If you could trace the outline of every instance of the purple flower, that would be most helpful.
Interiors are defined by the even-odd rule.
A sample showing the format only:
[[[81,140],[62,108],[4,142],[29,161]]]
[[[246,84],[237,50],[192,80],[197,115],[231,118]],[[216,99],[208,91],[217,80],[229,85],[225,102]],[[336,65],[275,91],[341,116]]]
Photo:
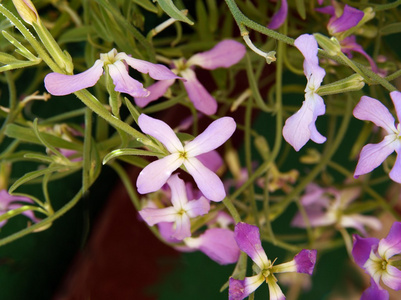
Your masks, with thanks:
[[[2,215],[6,213],[11,210],[17,209],[25,205],[29,205],[33,203],[33,201],[29,198],[22,196],[18,196],[10,195],[7,191],[3,189],[4,190],[0,190],[0,215]],[[33,221],[33,222],[37,222],[38,218],[35,217],[34,213],[30,210],[26,210],[21,213]],[[8,220],[7,219],[0,222],[0,227],[2,227],[6,224]]]
[[[275,13],[270,22],[268,26],[268,28],[272,29],[274,30],[279,28],[284,22],[287,16],[288,12],[288,5],[287,0],[281,0],[281,6],[279,10]]]
[[[209,212],[210,208],[209,202],[206,198],[202,197],[197,200],[188,201],[185,184],[184,181],[179,178],[177,174],[171,176],[167,182],[171,190],[171,201],[173,206],[159,209],[157,208],[146,208],[138,212],[148,225],[151,226],[161,222],[174,222],[174,232],[171,237],[181,240],[187,237],[191,236],[191,228],[190,218],[203,215]]]
[[[363,238],[357,235],[353,236],[354,241],[352,254],[356,263],[365,270],[365,272],[371,276],[371,286],[365,290],[361,298],[365,300],[388,299],[390,295],[380,285],[380,280],[382,280],[385,285],[395,290],[401,290],[401,271],[392,263],[397,261],[390,258],[401,253],[401,222],[394,222],[386,238],[379,240],[375,238]]]
[[[325,113],[325,105],[322,98],[315,92],[320,86],[325,75],[325,70],[319,66],[317,54],[318,52],[318,45],[313,35],[303,34],[295,40],[294,44],[301,52],[305,58],[303,66],[304,66],[304,73],[307,79],[307,85],[305,91],[305,99],[300,110],[286,120],[283,130],[284,139],[298,151],[306,144],[309,139],[317,143],[324,143],[327,139],[317,131],[315,123],[317,117]]]
[[[396,128],[394,118],[387,108],[382,103],[375,99],[364,95],[353,111],[354,116],[359,119],[373,122],[377,126],[382,128],[388,133],[381,142],[377,144],[368,144],[363,147],[360,154],[359,160],[354,173],[354,177],[356,178],[361,175],[368,173],[379,166],[389,155],[396,151],[397,157],[394,165],[389,174],[390,178],[397,183],[401,183],[401,156],[398,155],[401,148],[400,132],[401,128],[399,122]],[[390,95],[394,105],[398,120],[401,121],[401,93],[397,91],[392,91]]]
[[[149,73],[150,77],[157,80],[166,80],[180,78],[165,66],[160,64],[156,64],[133,58],[123,52],[118,53],[115,48],[109,52],[104,54],[100,54],[100,59],[96,60],[93,66],[84,72],[74,75],[70,75],[55,73],[50,73],[45,78],[45,86],[50,94],[58,96],[70,94],[79,90],[94,86],[101,76],[104,70],[107,70],[112,79],[115,86],[115,91],[128,94],[134,97],[147,97],[150,92],[143,87],[143,84],[129,76],[127,64],[138,71],[145,74]]]
[[[370,227],[375,230],[378,230],[382,227],[380,221],[375,217],[358,214],[347,214],[345,213],[350,203],[354,201],[359,196],[360,192],[360,188],[349,188],[342,190],[338,190],[334,188],[322,188],[315,184],[311,184],[307,186],[305,195],[300,199],[301,203],[304,207],[309,219],[309,222],[312,227],[338,225],[344,228],[354,228],[361,232],[363,235],[367,235],[364,226]],[[292,226],[306,228],[305,220],[299,212],[295,216],[291,223]]]
[[[240,300],[245,298],[253,292],[265,281],[268,285],[271,300],[279,300],[286,299],[277,283],[274,273],[294,272],[312,274],[316,260],[316,250],[302,250],[296,255],[292,261],[275,266],[268,258],[261,245],[260,235],[258,227],[244,223],[238,223],[235,228],[234,237],[240,249],[248,255],[253,260],[256,265],[258,270],[258,274],[241,280],[230,278],[229,283],[229,300]]]
[[[230,117],[224,117],[216,120],[207,127],[204,132],[199,135],[193,140],[184,145],[180,141],[172,129],[164,122],[150,117],[142,113],[138,119],[138,124],[143,132],[152,136],[161,142],[171,154],[165,157],[151,163],[142,170],[139,175],[137,181],[137,186],[138,192],[142,194],[153,192],[161,188],[173,172],[178,168],[184,165],[188,173],[192,175],[199,189],[207,199],[214,201],[222,201],[226,195],[223,184],[219,177],[202,163],[197,157],[202,154],[212,151],[229,139],[235,130],[236,124],[234,120]]]
[[[212,70],[219,68],[228,68],[237,63],[242,59],[246,52],[245,46],[240,43],[233,40],[223,40],[210,50],[208,51],[196,54],[187,61],[183,59],[174,61],[175,69],[172,70],[186,79],[183,82],[189,98],[193,103],[197,110],[207,115],[211,115],[215,113],[217,109],[217,103],[216,101],[198,80],[193,69],[194,66],[201,66],[203,69]],[[143,96],[136,96],[135,101],[138,106],[143,107],[152,101],[156,100],[165,94],[169,86],[173,84],[175,79],[159,82],[158,82],[148,88],[150,95],[144,99]]]

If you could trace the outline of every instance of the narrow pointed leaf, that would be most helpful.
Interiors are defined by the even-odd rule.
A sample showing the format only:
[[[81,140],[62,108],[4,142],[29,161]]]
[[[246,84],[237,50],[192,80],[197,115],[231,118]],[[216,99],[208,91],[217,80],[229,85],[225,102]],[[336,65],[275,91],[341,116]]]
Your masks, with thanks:
[[[174,4],[172,0],[156,0],[165,13],[171,17],[177,20],[188,23],[188,24],[193,25],[194,23],[184,15],[184,13],[179,10]]]

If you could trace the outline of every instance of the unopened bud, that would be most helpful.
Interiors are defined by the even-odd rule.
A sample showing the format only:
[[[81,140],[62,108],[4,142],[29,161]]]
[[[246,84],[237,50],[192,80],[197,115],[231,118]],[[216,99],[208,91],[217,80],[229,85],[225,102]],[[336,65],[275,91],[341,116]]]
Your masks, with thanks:
[[[318,43],[329,55],[334,56],[341,52],[341,46],[338,40],[334,37],[329,38],[321,34],[315,33],[314,36]]]
[[[31,1],[29,0],[12,0],[13,3],[19,14],[24,21],[31,25],[33,24],[31,23],[37,23],[39,19],[39,16],[35,7]]]
[[[365,83],[363,77],[358,74],[354,74],[346,78],[326,85],[321,86],[316,92],[321,96],[325,95],[342,93],[351,91],[355,91],[359,90],[363,88]]]

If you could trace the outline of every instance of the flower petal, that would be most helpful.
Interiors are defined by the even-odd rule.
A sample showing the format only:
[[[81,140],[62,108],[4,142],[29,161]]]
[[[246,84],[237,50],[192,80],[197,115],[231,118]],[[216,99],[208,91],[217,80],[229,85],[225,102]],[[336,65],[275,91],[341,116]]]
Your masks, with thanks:
[[[315,124],[318,115],[322,115],[321,111],[324,110],[325,106],[321,97],[312,98],[306,98],[302,105],[301,109],[296,112],[296,113],[287,119],[283,128],[283,135],[285,140],[294,147],[295,151],[299,151],[313,136],[313,140],[318,143],[323,143],[326,139],[317,132]]]
[[[179,211],[185,207],[185,206],[188,202],[185,183],[183,180],[178,177],[178,174],[174,174],[167,180],[167,184],[168,184],[171,190],[171,201],[176,210]]]
[[[363,147],[354,173],[354,177],[356,178],[360,175],[362,175],[370,172],[374,169],[378,167],[394,150],[394,135],[387,135],[380,143],[376,144],[368,144]]]
[[[228,68],[237,63],[243,58],[246,52],[245,46],[239,42],[232,40],[223,40],[214,46],[211,50],[196,54],[190,58],[187,62],[187,66],[197,65],[205,69],[212,70],[222,67],[223,68]]]
[[[178,168],[182,165],[183,160],[178,153],[174,153],[156,161],[152,162],[143,169],[140,173],[137,179],[137,190],[140,194],[144,194],[156,191],[160,189],[166,182],[170,176],[172,172]]]
[[[159,80],[177,79],[181,77],[179,77],[168,68],[161,64],[156,64],[145,61],[144,60],[136,59],[127,55],[126,53],[122,52],[117,54],[116,59],[123,59],[130,66],[138,71],[142,73],[147,74],[154,79]]]
[[[388,264],[386,268],[386,271],[384,271],[381,278],[384,284],[394,290],[400,290],[401,288],[401,271],[397,268],[394,266]]]
[[[144,97],[148,96],[150,92],[143,87],[142,83],[136,80],[129,75],[127,68],[122,61],[116,61],[116,62],[107,66],[110,75],[113,80],[113,84],[115,85],[115,90],[122,93],[126,93],[134,97]]]
[[[191,236],[191,225],[189,217],[186,213],[181,213],[183,214],[177,214],[176,217],[175,226],[175,230],[172,236],[172,238],[178,239],[179,240],[183,240],[183,239]]]
[[[218,152],[214,150],[207,152],[196,156],[197,159],[205,166],[209,169],[214,172],[217,172],[223,165],[223,160]]]
[[[394,181],[398,183],[401,183],[401,154],[399,154],[401,151],[399,150],[401,149],[396,149],[397,153],[397,155],[395,163],[389,174],[389,177]],[[394,143],[398,144],[400,144],[400,141],[398,140]],[[399,145],[397,147],[399,148]]]
[[[259,228],[256,226],[250,225],[246,223],[240,222],[235,226],[234,237],[240,249],[248,255],[258,266],[262,270],[268,267],[269,265],[268,259],[266,254],[262,247],[260,237]]]
[[[341,218],[340,225],[345,228],[354,228],[361,232],[365,237],[367,234],[366,230],[365,230],[364,226],[368,227],[374,230],[380,230],[382,226],[381,222],[375,217],[371,216],[367,216],[358,214],[353,214],[349,215],[343,215]]]
[[[267,279],[267,280],[269,291],[270,300],[285,300],[285,297],[281,289],[277,283],[275,278],[273,276],[269,276]]]
[[[173,222],[176,220],[177,216],[177,212],[175,208],[173,207],[167,207],[165,208],[147,208],[143,209],[138,212],[145,222],[150,226],[152,226],[158,223],[163,222]]]
[[[354,234],[353,237],[353,244],[352,255],[354,259],[355,262],[363,269],[365,264],[368,259],[369,259],[372,248],[377,246],[379,242],[380,241],[376,238],[363,238],[358,235]]]
[[[145,97],[134,97],[134,100],[136,104],[140,107],[144,107],[150,103],[158,99],[164,95],[169,87],[175,82],[175,79],[172,79],[168,80],[164,80],[158,81],[146,88],[150,93],[149,96]]]
[[[335,34],[336,33],[345,31],[357,25],[364,16],[364,12],[350,6],[346,5],[345,6],[342,15],[338,18],[334,18],[332,22],[329,22],[328,27],[331,34]]]
[[[240,250],[237,245],[234,238],[234,232],[228,229],[220,228],[209,228],[202,234],[197,238],[192,238],[183,240],[187,246],[198,249],[204,253],[213,260],[222,265],[234,263],[238,260],[240,254]]]
[[[181,71],[183,78],[187,80],[183,82],[183,83],[188,95],[189,99],[193,103],[195,108],[199,111],[207,115],[211,115],[216,113],[217,109],[217,103],[216,101],[198,80],[193,70],[189,69],[185,69],[187,70]]]
[[[287,17],[288,9],[288,7],[287,0],[281,0],[281,6],[279,10],[274,14],[268,26],[267,27],[274,30],[279,28],[284,22]]]
[[[377,126],[384,128],[389,134],[395,133],[396,131],[394,124],[395,121],[394,118],[386,107],[379,101],[373,98],[366,96],[362,96],[359,102],[356,106],[353,111],[353,115],[358,119],[373,122]]]
[[[220,178],[214,173],[203,165],[196,157],[191,157],[185,160],[184,159],[184,164],[188,172],[188,173],[192,175],[199,189],[207,199],[217,202],[222,201],[226,195],[224,187],[222,182]]]
[[[148,116],[144,114],[141,114],[138,119],[138,124],[143,132],[152,136],[161,142],[166,148],[170,153],[182,152],[184,149],[183,145],[174,132],[166,123],[162,121]]]
[[[264,278],[262,274],[260,274],[253,276],[244,278],[244,280],[239,280],[231,278],[229,280],[229,300],[241,300],[245,298],[251,294],[253,292],[264,282]]]
[[[44,80],[45,87],[50,94],[58,96],[66,95],[89,87],[94,86],[99,79],[103,72],[103,61],[97,59],[93,66],[87,70],[81,73],[74,75],[70,75],[55,73],[51,73],[46,76]]]
[[[185,151],[189,157],[193,157],[205,153],[209,152],[219,147],[231,137],[234,132],[236,128],[236,124],[233,118],[229,117],[223,117],[214,121],[200,134],[193,140],[185,145]]]
[[[401,222],[394,222],[386,238],[382,239],[379,243],[378,252],[380,256],[387,260],[396,254],[397,254],[401,253]]]
[[[371,286],[363,292],[362,296],[361,296],[360,300],[389,300],[389,293],[378,285],[376,283],[372,278],[371,281]]]
[[[199,198],[201,199],[196,200],[192,200],[190,201],[185,205],[185,209],[189,217],[191,218],[207,214],[209,212],[210,208],[210,204],[208,200],[204,197]]]
[[[312,275],[316,261],[317,250],[313,249],[314,250],[303,249],[294,257],[295,265],[296,263],[296,268],[298,273],[305,273],[311,275]]]
[[[398,121],[400,122],[401,120],[401,92],[397,91],[394,91],[390,93],[390,96],[394,105],[396,112]]]

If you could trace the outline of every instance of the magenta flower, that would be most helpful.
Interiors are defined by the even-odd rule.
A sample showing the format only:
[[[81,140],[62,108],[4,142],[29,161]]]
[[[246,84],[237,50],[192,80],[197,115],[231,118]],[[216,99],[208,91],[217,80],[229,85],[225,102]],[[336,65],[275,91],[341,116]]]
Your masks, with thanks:
[[[34,203],[32,199],[22,196],[18,196],[10,195],[7,191],[3,189],[4,190],[0,190],[0,215],[2,215],[6,213],[11,210],[17,209],[25,205],[29,205],[33,203]],[[30,219],[34,222],[37,222],[39,219],[35,217],[34,213],[30,210],[27,210],[21,213]],[[5,220],[0,222],[0,228],[4,226],[7,222],[9,220]]]
[[[138,124],[143,132],[152,136],[161,142],[171,154],[153,162],[152,162],[141,171],[137,180],[137,189],[139,193],[144,194],[156,191],[161,188],[173,172],[178,168],[184,165],[188,173],[192,175],[199,189],[207,199],[214,201],[222,201],[226,195],[223,184],[219,177],[202,163],[197,157],[202,154],[212,151],[229,139],[235,130],[236,124],[234,120],[230,117],[224,117],[216,120],[207,127],[204,132],[199,135],[193,140],[184,145],[180,141],[172,129],[164,122],[150,117],[142,113],[138,119]]]
[[[134,97],[147,97],[150,92],[144,88],[142,84],[130,76],[128,72],[127,64],[139,72],[147,74],[154,79],[159,80],[166,80],[180,78],[165,66],[160,64],[156,64],[133,58],[123,52],[118,53],[115,48],[109,52],[104,54],[100,54],[100,59],[96,60],[93,66],[84,72],[74,75],[70,75],[55,73],[51,73],[46,76],[44,81],[47,91],[53,95],[60,96],[70,94],[79,90],[94,86],[102,75],[104,70],[107,70],[112,79],[115,86],[115,91],[128,94]]]
[[[307,85],[305,91],[305,99],[300,110],[286,120],[283,130],[284,139],[298,151],[306,144],[309,139],[317,143],[324,143],[327,139],[317,131],[315,123],[318,116],[325,114],[325,105],[321,96],[320,96],[315,92],[320,86],[325,75],[324,69],[320,67],[317,55],[318,51],[318,45],[313,35],[303,34],[295,40],[294,44],[301,52],[305,58],[303,66],[304,66],[304,73],[307,79]]]
[[[210,50],[208,51],[196,54],[187,61],[183,59],[174,61],[175,69],[172,70],[183,77],[185,80],[183,83],[189,98],[197,110],[207,115],[211,115],[215,113],[217,109],[217,103],[216,101],[198,80],[194,71],[194,66],[199,66],[204,69],[211,70],[219,68],[228,68],[237,63],[242,59],[246,52],[245,46],[240,43],[233,40],[223,40]],[[143,107],[152,101],[156,100],[163,96],[169,87],[173,84],[175,79],[159,82],[158,82],[148,88],[150,95],[144,99],[143,96],[136,96],[135,101],[138,106]]]
[[[394,222],[386,238],[379,240],[375,238],[363,238],[357,235],[353,236],[354,241],[352,254],[356,263],[365,270],[365,272],[371,276],[371,286],[365,290],[361,298],[364,300],[379,300],[389,299],[389,293],[380,286],[380,280],[382,280],[385,285],[395,290],[401,290],[401,271],[397,268],[399,267],[392,265],[398,261],[390,258],[401,253],[401,222]]]
[[[363,147],[360,154],[359,160],[354,173],[354,177],[356,178],[361,175],[368,173],[379,166],[387,157],[395,151],[398,154],[394,165],[389,174],[390,178],[397,183],[401,183],[401,157],[399,153],[401,149],[401,143],[400,136],[401,128],[399,122],[396,128],[394,118],[387,108],[382,103],[375,99],[364,95],[353,111],[354,116],[358,119],[369,121],[382,128],[388,133],[381,142],[377,144],[368,144]],[[392,91],[390,95],[394,105],[398,120],[401,121],[401,93],[397,91]]]
[[[197,200],[188,201],[185,184],[184,181],[179,178],[177,174],[171,176],[167,182],[171,190],[171,202],[173,206],[159,209],[157,208],[146,208],[138,212],[148,225],[151,226],[161,222],[174,222],[174,231],[171,237],[181,240],[187,237],[191,236],[191,226],[190,219],[208,213],[210,209],[209,201],[206,198],[202,197]]]
[[[236,241],[240,249],[248,255],[253,260],[256,265],[258,270],[258,274],[251,277],[247,277],[243,280],[239,280],[230,278],[229,283],[229,300],[240,300],[245,298],[257,289],[265,280],[268,285],[270,296],[270,300],[283,300],[285,297],[277,283],[277,280],[273,273],[294,272],[312,274],[316,260],[316,250],[302,250],[296,255],[292,261],[278,265],[274,265],[268,258],[261,245],[260,235],[258,227],[244,223],[238,223],[235,228],[234,235]]]
[[[281,0],[281,4],[280,8],[273,16],[268,26],[268,28],[272,29],[274,30],[279,28],[284,22],[287,16],[288,12],[288,5],[287,0]]]
[[[306,192],[300,201],[304,207],[309,219],[309,223],[313,227],[336,225],[346,228],[353,228],[359,230],[364,236],[366,233],[365,226],[378,231],[381,227],[380,221],[375,217],[358,214],[347,214],[345,213],[350,203],[351,203],[360,195],[360,188],[349,188],[342,190],[338,190],[334,188],[322,188],[315,184],[311,184],[306,187]],[[303,228],[306,228],[306,224],[304,219],[298,211],[291,223],[292,226]]]

